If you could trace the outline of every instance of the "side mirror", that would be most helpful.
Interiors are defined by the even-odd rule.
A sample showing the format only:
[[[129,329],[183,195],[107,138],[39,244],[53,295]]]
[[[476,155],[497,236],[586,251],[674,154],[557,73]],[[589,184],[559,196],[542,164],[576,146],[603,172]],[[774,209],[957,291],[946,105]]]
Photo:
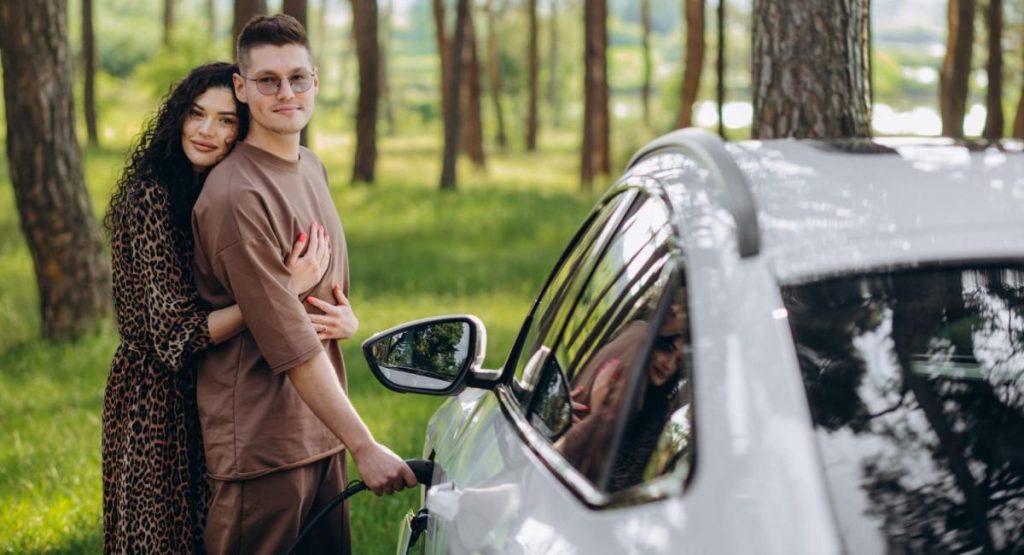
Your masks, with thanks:
[[[480,373],[486,346],[486,330],[479,318],[469,315],[435,317],[407,323],[376,334],[362,343],[362,349],[369,366],[376,378],[386,387],[397,392],[411,392],[438,395],[452,395],[465,387],[468,377],[475,373]]]

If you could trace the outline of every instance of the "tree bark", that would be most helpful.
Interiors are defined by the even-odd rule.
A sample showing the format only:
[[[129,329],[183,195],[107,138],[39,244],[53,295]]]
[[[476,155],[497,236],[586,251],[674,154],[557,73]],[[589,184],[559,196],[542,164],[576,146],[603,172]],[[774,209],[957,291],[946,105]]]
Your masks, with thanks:
[[[609,91],[607,75],[607,11],[606,0],[584,0],[584,89],[585,93],[584,104],[581,176],[581,186],[586,190],[592,190],[594,177],[610,174],[610,144]]]
[[[531,152],[536,151],[538,126],[538,82],[539,66],[537,0],[527,0],[528,30],[528,50],[527,54],[528,64],[528,103],[526,143],[526,151]]]
[[[447,100],[446,107],[444,111],[444,144],[440,190],[455,190],[457,185],[456,176],[456,162],[459,140],[460,124],[460,81],[463,63],[451,64],[449,80],[446,84],[448,92],[444,96]],[[469,0],[457,0],[456,20],[454,36],[450,46],[449,55],[453,61],[462,51],[467,27],[465,23],[469,13]],[[439,31],[443,33],[443,12]]]
[[[174,4],[175,0],[164,0],[163,23],[163,28],[162,43],[166,46],[171,44],[172,35],[174,24]]]
[[[483,168],[486,164],[486,157],[483,142],[482,107],[482,91],[475,31],[474,7],[471,2],[463,24],[465,26],[461,61],[463,68],[460,76],[461,92],[462,129],[460,137],[461,149],[477,167]]]
[[[693,106],[697,98],[704,61],[705,47],[704,27],[705,23],[705,5],[704,0],[684,0],[686,39],[685,66],[680,93],[680,103],[676,125],[679,129],[693,126]]]
[[[549,7],[549,53],[548,98],[548,102],[550,110],[551,124],[556,129],[561,127],[561,111],[559,91],[559,78],[558,43],[559,39],[558,28],[558,4],[560,0],[551,0]]]
[[[446,113],[451,101],[448,97],[451,90],[451,54],[446,26],[446,18],[444,0],[432,0],[432,10],[435,26],[435,36],[440,63],[441,75],[441,82],[440,87],[441,93],[442,119],[446,121]]]
[[[1003,78],[1002,74],[1003,66],[1001,45],[1003,20],[1002,7],[1002,0],[989,0],[987,12],[988,47],[989,55],[987,67],[988,81],[986,103],[987,110],[986,121],[983,133],[983,137],[990,140],[997,140],[1002,138],[1005,126],[1002,105]]]
[[[641,88],[643,119],[646,125],[650,128],[651,118],[650,100],[652,87],[652,74],[651,33],[651,0],[641,0],[640,12],[641,12],[643,75],[643,79]]]
[[[976,8],[975,0],[949,0],[947,13],[948,21],[946,52],[940,76],[940,110],[942,121],[943,135],[955,138],[963,138],[963,122],[965,114],[974,37],[974,16]]]
[[[753,11],[753,75],[754,105],[753,137],[765,139],[787,137],[809,138],[870,137],[870,108],[868,40],[869,19],[868,0],[755,0]]]
[[[98,224],[93,214],[84,180],[80,148],[76,139],[72,83],[73,79],[67,34],[66,0],[6,0],[0,4],[0,57],[2,61],[7,135],[7,158],[21,225],[34,265],[42,315],[42,334],[48,338],[65,338],[77,336],[110,313],[110,273]]]
[[[237,43],[237,39],[242,29],[249,20],[255,16],[268,13],[266,0],[234,0],[234,6],[232,30],[232,49]]]
[[[373,183],[376,158],[376,130],[378,106],[379,70],[378,16],[376,0],[352,0],[353,20],[353,31],[355,38],[359,70],[359,93],[356,118],[356,147],[352,178],[353,183],[358,182]]]
[[[305,28],[308,26],[308,4],[307,0],[283,0],[282,5],[282,13],[292,16]],[[300,135],[300,145],[309,147],[309,130],[311,123],[301,130]]]
[[[82,52],[84,72],[84,91],[83,98],[88,144],[92,146],[99,146],[95,93],[95,77],[97,61],[93,20],[93,0],[82,0]]]
[[[487,0],[486,9],[488,25],[487,55],[488,59],[488,79],[490,86],[491,98],[497,124],[496,143],[502,149],[507,147],[507,139],[504,120],[504,113],[501,100],[503,88],[499,63],[499,55],[497,37],[497,25],[494,8],[494,0]]]

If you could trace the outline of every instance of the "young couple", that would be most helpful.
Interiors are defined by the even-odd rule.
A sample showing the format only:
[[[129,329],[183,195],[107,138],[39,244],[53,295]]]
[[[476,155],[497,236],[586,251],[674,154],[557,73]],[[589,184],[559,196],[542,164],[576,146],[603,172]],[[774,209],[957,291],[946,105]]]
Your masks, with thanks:
[[[139,140],[116,187],[106,221],[112,244],[115,303],[121,341],[114,358],[104,397],[102,454],[103,460],[104,551],[110,553],[283,553],[306,520],[346,486],[345,449],[353,456],[364,482],[379,496],[416,484],[411,470],[391,451],[375,441],[346,395],[345,366],[336,340],[350,338],[359,324],[348,303],[347,253],[342,228],[328,189],[324,165],[298,142],[311,116],[319,83],[304,30],[293,17],[257,16],[239,33],[236,66],[218,62],[196,68],[172,91]],[[310,552],[348,553],[348,509],[337,518],[325,519],[304,547]]]

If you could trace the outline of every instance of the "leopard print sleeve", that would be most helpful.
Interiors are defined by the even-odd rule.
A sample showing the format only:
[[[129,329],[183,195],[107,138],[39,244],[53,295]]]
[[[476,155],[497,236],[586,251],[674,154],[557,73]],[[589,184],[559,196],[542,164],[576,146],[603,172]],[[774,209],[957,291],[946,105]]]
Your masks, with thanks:
[[[140,303],[147,337],[158,358],[169,370],[176,371],[184,367],[189,358],[212,345],[209,329],[209,311],[200,309],[198,292],[193,281],[191,265],[191,249],[172,225],[169,200],[166,190],[162,187],[149,185],[140,187],[135,204],[137,236],[133,240],[135,274],[140,283],[138,289],[144,292],[143,298],[135,301]]]

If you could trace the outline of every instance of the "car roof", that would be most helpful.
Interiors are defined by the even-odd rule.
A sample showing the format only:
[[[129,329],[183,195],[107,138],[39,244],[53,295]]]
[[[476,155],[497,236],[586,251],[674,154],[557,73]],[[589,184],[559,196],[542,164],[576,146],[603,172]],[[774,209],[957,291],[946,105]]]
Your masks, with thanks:
[[[818,141],[788,139],[727,143],[724,149],[746,179],[755,206],[760,245],[757,256],[762,258],[781,282],[799,282],[856,271],[954,261],[1024,258],[1024,153],[1020,142],[1008,142],[982,147],[938,139],[891,139],[876,141]],[[694,218],[694,203],[684,200],[692,195],[669,194],[681,218]],[[724,195],[710,195],[704,212],[723,209]],[[660,182],[671,193],[673,188],[693,186],[693,178]],[[717,188],[712,179],[704,179],[699,188]]]

